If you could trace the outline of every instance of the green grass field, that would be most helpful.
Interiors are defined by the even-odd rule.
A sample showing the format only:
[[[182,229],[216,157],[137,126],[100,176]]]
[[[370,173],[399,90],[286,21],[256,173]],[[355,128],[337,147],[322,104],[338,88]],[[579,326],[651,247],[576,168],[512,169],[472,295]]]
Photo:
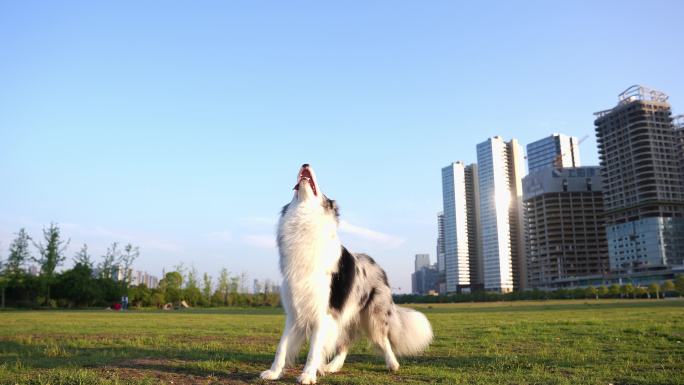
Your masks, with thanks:
[[[321,384],[415,384],[419,383],[474,384],[684,384],[684,300],[601,300],[494,303],[420,306],[432,323],[436,338],[427,353],[421,357],[400,359],[401,369],[396,373],[388,373],[380,356],[364,340],[356,344],[342,372],[319,378]],[[0,311],[0,384],[126,384],[130,383],[223,384],[267,383],[258,379],[258,374],[270,365],[284,320],[281,309],[219,309],[175,312],[132,311],[124,313],[101,311]],[[302,352],[298,366],[287,371],[280,383],[294,383],[304,357]]]

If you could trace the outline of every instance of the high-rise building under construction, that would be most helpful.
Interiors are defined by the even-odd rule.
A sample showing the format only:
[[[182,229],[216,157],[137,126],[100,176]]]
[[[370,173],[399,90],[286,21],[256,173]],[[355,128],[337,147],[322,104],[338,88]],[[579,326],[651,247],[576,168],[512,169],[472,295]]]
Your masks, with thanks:
[[[605,216],[611,271],[625,273],[659,269],[684,264],[684,176],[682,172],[681,147],[678,147],[678,131],[673,121],[667,95],[662,92],[639,86],[632,86],[619,95],[618,104],[614,108],[596,113],[595,125],[600,157],[604,194]]]

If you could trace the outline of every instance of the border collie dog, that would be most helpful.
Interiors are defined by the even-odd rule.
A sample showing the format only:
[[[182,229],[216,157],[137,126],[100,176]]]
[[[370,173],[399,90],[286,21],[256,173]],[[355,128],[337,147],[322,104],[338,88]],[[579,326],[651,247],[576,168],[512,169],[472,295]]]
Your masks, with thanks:
[[[400,367],[395,355],[414,355],[423,351],[432,340],[432,329],[426,317],[417,311],[396,306],[393,302],[386,274],[371,257],[364,254],[351,254],[341,243],[337,233],[339,212],[336,203],[322,193],[313,170],[307,163],[299,171],[293,199],[282,209],[277,235],[283,281],[281,287],[281,299],[287,315],[284,330],[271,368],[261,373],[261,378],[272,380],[280,378],[285,365],[293,363],[304,341],[309,338],[310,347],[303,371],[297,380],[302,384],[315,384],[317,374],[334,373],[342,368],[349,348],[356,337],[363,333],[383,352],[387,368],[394,372]]]

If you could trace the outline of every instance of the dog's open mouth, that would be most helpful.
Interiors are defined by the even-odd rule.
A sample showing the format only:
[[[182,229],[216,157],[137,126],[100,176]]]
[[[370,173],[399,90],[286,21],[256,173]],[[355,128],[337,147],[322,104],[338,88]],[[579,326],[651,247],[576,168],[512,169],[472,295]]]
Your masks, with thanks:
[[[315,196],[317,196],[317,190],[315,181],[313,176],[308,166],[303,166],[300,171],[298,178],[297,183],[294,187],[294,190],[299,190],[299,186],[301,185],[302,181],[307,181],[309,184]]]

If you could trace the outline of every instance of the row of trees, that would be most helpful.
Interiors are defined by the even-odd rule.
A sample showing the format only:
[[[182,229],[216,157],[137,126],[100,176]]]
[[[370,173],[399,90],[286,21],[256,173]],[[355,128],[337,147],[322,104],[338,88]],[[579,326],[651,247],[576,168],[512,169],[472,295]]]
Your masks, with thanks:
[[[170,303],[177,307],[183,300],[191,306],[278,306],[280,300],[277,287],[268,281],[263,285],[255,282],[254,293],[247,293],[247,274],[232,275],[223,267],[215,281],[207,272],[201,276],[194,267],[186,270],[181,263],[174,270],[165,274],[156,288],[148,288],[145,284],[132,285],[131,268],[140,255],[139,248],[129,243],[120,248],[118,243],[111,243],[97,265],[92,258],[85,243],[73,257],[74,267],[60,272],[56,270],[65,262],[69,240],[64,240],[58,226],[53,223],[42,231],[42,239],[36,241],[22,228],[9,247],[9,254],[4,263],[0,258],[0,278],[1,306],[40,307],[78,307],[109,306],[126,296],[134,307],[161,307]],[[404,295],[394,297],[397,303],[422,302],[426,303],[449,302],[498,301],[537,299],[660,298],[667,296],[684,296],[684,275],[680,275],[673,281],[666,281],[661,284],[654,283],[644,287],[630,284],[547,291],[534,290],[502,294],[486,292],[463,293],[438,296]],[[39,272],[32,274],[26,269],[31,261],[39,266]],[[37,255],[32,255],[31,246],[35,249]]]
[[[117,243],[113,243],[102,257],[102,261],[96,266],[90,255],[86,244],[73,256],[74,268],[60,272],[56,270],[67,260],[66,251],[70,243],[69,239],[65,240],[58,225],[52,222],[42,233],[42,239],[36,241],[22,227],[10,245],[8,257],[4,262],[0,258],[0,289],[2,297],[2,305],[26,307],[89,306],[110,304],[125,295],[131,278],[130,274],[125,274],[120,281],[114,280],[112,274],[117,268],[127,273],[139,254],[139,248],[128,243],[121,251]],[[40,268],[36,271],[29,271],[29,266],[33,262]],[[31,245],[37,252],[37,256],[32,253]]]
[[[630,283],[623,285],[614,284],[609,286],[605,286],[568,289],[560,289],[553,291],[545,291],[537,290],[512,292],[504,294],[480,291],[471,293],[464,293],[435,296],[415,295],[399,295],[394,297],[396,303],[439,303],[472,302],[506,301],[521,300],[556,299],[588,299],[611,298],[664,298],[668,296],[684,296],[684,275],[679,275],[675,279],[666,281],[661,284],[653,283],[647,286],[635,286]]]
[[[201,277],[195,268],[185,269],[182,264],[175,267],[175,271],[166,273],[156,288],[148,288],[145,284],[132,285],[132,265],[140,256],[139,248],[129,243],[122,248],[116,243],[112,243],[96,264],[92,258],[85,243],[73,257],[74,267],[60,272],[56,270],[66,261],[66,250],[70,241],[64,240],[57,224],[53,223],[43,231],[43,239],[37,242],[23,229],[19,230],[9,248],[9,255],[4,262],[0,258],[0,289],[2,300],[0,306],[37,307],[78,307],[109,306],[127,296],[131,305],[139,307],[162,306],[169,303],[177,305],[184,301],[192,306],[238,306],[261,305],[276,306],[280,303],[276,286],[266,280],[265,286],[255,282],[254,294],[247,294],[247,274],[230,275],[227,269],[222,269],[215,284],[211,276],[206,273]],[[30,262],[39,265],[39,271],[29,272]],[[32,245],[37,253],[38,257],[32,254]]]
[[[222,268],[215,285],[210,274],[204,273],[200,279],[199,274],[194,267],[187,272],[181,267],[176,267],[175,271],[169,272],[161,279],[157,288],[151,290],[144,285],[129,287],[128,293],[130,303],[137,307],[160,307],[168,303],[176,305],[183,301],[192,306],[278,306],[280,299],[279,294],[273,290],[274,286],[271,285],[271,289],[257,290],[253,293],[247,293],[246,286],[246,274],[236,275],[231,276],[226,268]]]

